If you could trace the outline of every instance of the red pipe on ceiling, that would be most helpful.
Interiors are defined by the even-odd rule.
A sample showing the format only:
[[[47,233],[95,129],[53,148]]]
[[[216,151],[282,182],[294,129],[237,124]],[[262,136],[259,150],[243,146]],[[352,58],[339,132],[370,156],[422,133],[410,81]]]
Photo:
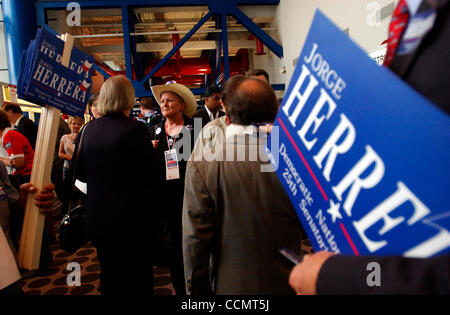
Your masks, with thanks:
[[[264,45],[262,41],[257,38],[256,39],[256,51],[255,55],[264,55],[266,54],[264,50]]]
[[[185,58],[169,59],[154,76],[153,82],[160,81],[160,80],[154,78],[164,77],[162,81],[174,80],[181,84],[190,85],[203,85],[205,80],[204,76],[212,74],[212,72],[209,58]],[[237,55],[229,58],[230,64],[230,72],[231,76],[238,74],[243,74],[249,70],[249,65],[248,50],[244,49],[238,51]],[[111,76],[118,75],[125,75],[126,71],[114,71],[108,67],[98,62],[95,63]],[[153,67],[156,66],[159,60],[151,60],[146,67],[146,73],[150,72]],[[137,79],[135,73],[133,68],[133,79]],[[225,70],[222,62],[221,69],[222,73]]]
[[[181,58],[179,66],[179,71],[182,76],[211,74],[211,67],[209,58]],[[241,53],[235,56],[229,58],[230,60],[230,72],[236,73],[249,71],[249,64],[247,52],[242,51]],[[154,77],[159,77],[172,76],[178,73],[178,64],[177,60],[170,59],[155,73]],[[150,72],[153,67],[156,66],[159,60],[151,60],[146,67],[146,72]],[[223,70],[223,63],[222,68]]]

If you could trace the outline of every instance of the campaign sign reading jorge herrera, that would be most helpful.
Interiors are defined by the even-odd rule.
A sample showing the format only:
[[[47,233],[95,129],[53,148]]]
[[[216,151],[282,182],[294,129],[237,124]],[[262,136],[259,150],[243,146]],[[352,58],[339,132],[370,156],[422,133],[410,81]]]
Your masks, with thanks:
[[[84,114],[91,86],[92,66],[94,61],[93,57],[86,54],[75,48],[72,49],[68,68],[61,64],[64,47],[64,41],[58,38],[45,29],[41,28],[37,33],[36,39],[31,42],[27,51],[23,56],[18,83],[18,93],[20,97],[32,102],[43,106],[48,105],[59,109],[65,114],[82,117]]]
[[[387,68],[379,66],[318,10],[314,19],[294,73],[274,125],[279,128],[280,137],[278,145],[269,140],[267,148],[271,150],[272,161],[283,184],[316,251],[325,250],[343,254],[364,255],[402,255],[412,257],[428,257],[450,252],[450,203],[449,199],[450,175],[450,140],[449,117],[401,80]],[[278,156],[271,144],[277,145]]]

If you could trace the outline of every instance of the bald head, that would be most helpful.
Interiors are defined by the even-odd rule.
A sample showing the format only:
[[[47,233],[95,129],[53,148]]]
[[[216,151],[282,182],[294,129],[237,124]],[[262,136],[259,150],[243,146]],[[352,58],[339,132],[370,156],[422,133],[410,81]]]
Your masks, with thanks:
[[[258,123],[272,123],[276,116],[278,108],[275,94],[272,88],[266,83],[258,79],[250,78],[238,80],[230,89],[234,92],[228,94],[225,103],[226,111],[231,123],[241,125],[248,125]]]

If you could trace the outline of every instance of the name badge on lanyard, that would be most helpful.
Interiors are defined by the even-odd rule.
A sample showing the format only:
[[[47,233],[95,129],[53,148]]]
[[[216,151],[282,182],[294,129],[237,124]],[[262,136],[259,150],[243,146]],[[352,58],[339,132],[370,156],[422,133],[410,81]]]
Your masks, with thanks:
[[[172,180],[179,179],[180,177],[178,159],[177,153],[176,149],[173,149],[174,146],[177,139],[178,135],[173,139],[169,139],[167,135],[166,134],[166,138],[168,149],[170,150],[165,151],[166,171],[166,180]]]
[[[178,179],[180,178],[179,167],[176,148],[171,150],[165,151],[166,171],[166,180],[173,180]]]

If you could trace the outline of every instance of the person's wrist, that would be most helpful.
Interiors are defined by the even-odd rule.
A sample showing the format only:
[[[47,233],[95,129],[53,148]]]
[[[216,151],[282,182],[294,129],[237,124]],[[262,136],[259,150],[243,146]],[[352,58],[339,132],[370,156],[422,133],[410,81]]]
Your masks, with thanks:
[[[342,255],[337,255],[333,253],[333,254],[329,256],[324,260],[319,269],[316,276],[317,276],[315,283],[315,294],[318,295],[324,294],[323,289],[326,285],[324,287],[323,281],[327,281],[328,280],[332,277],[340,277],[334,271],[333,273],[333,268],[329,268],[328,266],[330,263],[333,264],[332,261],[336,258],[341,256]]]

